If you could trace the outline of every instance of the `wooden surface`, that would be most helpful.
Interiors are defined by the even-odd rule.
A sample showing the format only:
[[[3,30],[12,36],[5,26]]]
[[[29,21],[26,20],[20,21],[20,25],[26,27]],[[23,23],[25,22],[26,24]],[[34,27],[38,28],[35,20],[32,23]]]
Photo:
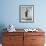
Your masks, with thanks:
[[[3,46],[22,46],[23,44],[23,33],[17,32],[19,33],[15,32],[4,32],[3,35],[4,33],[3,40]]]
[[[3,40],[2,45],[5,46],[44,46],[44,37],[45,35],[44,34],[46,33],[42,32],[25,32],[22,30],[17,30],[17,32],[3,32]]]
[[[24,33],[24,46],[44,46],[44,33],[42,32],[31,32],[33,33],[28,32],[26,33]]]

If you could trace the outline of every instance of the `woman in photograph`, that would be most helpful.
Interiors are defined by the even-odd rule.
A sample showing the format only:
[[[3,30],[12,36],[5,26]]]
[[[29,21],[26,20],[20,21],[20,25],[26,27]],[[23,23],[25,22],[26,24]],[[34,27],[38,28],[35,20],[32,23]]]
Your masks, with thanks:
[[[28,20],[32,20],[32,16],[31,15],[32,13],[30,8],[26,8],[25,13],[25,18]]]
[[[26,7],[25,16],[26,17],[28,17],[28,9]]]

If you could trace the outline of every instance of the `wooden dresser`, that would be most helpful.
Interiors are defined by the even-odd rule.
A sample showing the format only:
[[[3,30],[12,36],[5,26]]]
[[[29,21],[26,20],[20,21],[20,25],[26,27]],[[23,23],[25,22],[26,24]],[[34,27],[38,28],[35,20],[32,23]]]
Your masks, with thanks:
[[[3,32],[3,40],[2,45],[5,46],[44,46],[44,40],[45,42],[44,38],[45,39],[44,35],[45,37],[45,33],[43,32],[22,32],[24,31],[20,32],[19,31],[17,32]]]

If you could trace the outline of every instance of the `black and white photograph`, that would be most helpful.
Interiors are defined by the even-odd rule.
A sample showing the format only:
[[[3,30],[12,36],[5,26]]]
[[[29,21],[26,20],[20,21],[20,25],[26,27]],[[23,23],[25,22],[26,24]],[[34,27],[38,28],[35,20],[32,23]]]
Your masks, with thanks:
[[[34,22],[34,5],[20,5],[19,8],[19,12],[20,18],[19,16],[20,20],[19,18],[20,22]]]

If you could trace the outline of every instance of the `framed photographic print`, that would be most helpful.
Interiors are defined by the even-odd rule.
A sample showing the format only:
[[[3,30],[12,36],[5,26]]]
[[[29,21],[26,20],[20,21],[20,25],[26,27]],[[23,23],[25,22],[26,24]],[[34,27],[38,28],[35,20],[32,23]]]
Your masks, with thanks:
[[[34,22],[34,5],[20,5],[19,8],[19,21],[22,22],[26,22],[24,23],[30,22]]]

